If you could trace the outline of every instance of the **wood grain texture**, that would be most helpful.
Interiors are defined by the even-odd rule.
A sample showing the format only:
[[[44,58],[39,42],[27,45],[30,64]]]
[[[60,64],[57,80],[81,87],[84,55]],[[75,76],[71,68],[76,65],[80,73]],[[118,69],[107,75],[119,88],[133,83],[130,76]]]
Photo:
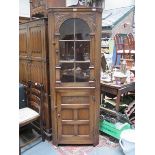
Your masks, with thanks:
[[[49,42],[50,82],[50,86],[52,99],[51,102],[52,110],[53,144],[57,145],[60,144],[90,144],[97,145],[99,141],[99,131],[98,127],[99,119],[100,92],[100,51],[101,25],[101,17],[102,9],[96,8],[97,9],[87,8],[74,8],[52,8],[48,10],[48,22]],[[59,43],[61,34],[60,29],[61,25],[66,21],[71,19],[80,19],[87,24],[90,30],[90,46],[89,50],[90,56],[90,64],[89,68],[90,72],[90,80],[83,82],[62,82],[60,73],[61,69],[60,63],[62,63],[60,59],[59,53],[61,52],[59,48]]]
[[[30,0],[30,14],[31,18],[34,17],[47,17],[47,9],[53,7],[65,7],[66,5],[66,0]]]
[[[34,82],[43,83],[45,87],[45,96],[44,105],[45,109],[43,113],[45,118],[44,127],[45,132],[50,133],[51,131],[51,114],[50,110],[51,110],[49,94],[49,64],[48,59],[49,61],[49,56],[47,38],[48,38],[47,34],[47,20],[45,19],[40,19],[38,20],[30,21],[26,23],[22,24],[19,25],[19,76],[19,81],[22,83],[27,83],[29,80]]]

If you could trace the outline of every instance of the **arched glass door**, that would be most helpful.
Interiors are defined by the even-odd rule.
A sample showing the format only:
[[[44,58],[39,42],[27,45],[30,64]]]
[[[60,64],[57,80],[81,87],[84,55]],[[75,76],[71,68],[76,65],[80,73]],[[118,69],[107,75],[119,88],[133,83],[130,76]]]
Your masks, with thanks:
[[[60,30],[59,49],[60,52],[59,57],[59,63],[61,68],[60,71],[60,81],[63,82],[88,82],[90,78],[90,68],[89,70],[90,64],[90,29],[86,22],[80,19],[76,18],[72,18],[65,21],[61,26],[59,32]]]

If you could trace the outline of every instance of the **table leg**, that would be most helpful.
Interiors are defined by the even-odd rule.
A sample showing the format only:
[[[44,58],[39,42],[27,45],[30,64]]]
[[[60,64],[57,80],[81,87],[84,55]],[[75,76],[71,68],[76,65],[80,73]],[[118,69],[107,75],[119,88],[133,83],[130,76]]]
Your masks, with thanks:
[[[118,90],[118,92],[116,100],[116,111],[118,112],[119,111],[120,101],[121,96],[121,92]]]
[[[19,145],[19,155],[21,155],[21,149]]]
[[[101,95],[101,104],[104,104],[105,102],[105,92],[102,92]]]
[[[20,133],[19,135],[19,155],[21,155],[21,151],[20,142]]]

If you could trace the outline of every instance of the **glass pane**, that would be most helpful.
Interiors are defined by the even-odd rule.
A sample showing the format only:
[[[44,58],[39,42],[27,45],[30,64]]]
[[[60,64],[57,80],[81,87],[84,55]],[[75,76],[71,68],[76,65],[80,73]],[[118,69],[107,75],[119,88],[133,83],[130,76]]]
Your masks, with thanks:
[[[60,74],[60,78],[61,82],[74,82],[74,64],[72,63],[62,63],[61,66]]]
[[[80,19],[75,19],[75,36],[76,40],[89,40],[90,38],[90,34],[89,36],[90,31],[89,27],[86,22]]]
[[[73,42],[67,41],[61,41],[59,42],[60,48],[60,60],[67,60],[71,61],[74,60],[74,42],[72,41]]]
[[[89,81],[90,73],[90,68],[89,70],[90,63],[77,63],[76,66],[75,72],[76,82],[88,82]]]
[[[63,40],[74,40],[74,19],[71,19],[67,20],[61,25],[60,30],[60,39]]]
[[[76,61],[86,61],[90,59],[90,42],[88,41],[76,41],[75,46],[75,53]]]

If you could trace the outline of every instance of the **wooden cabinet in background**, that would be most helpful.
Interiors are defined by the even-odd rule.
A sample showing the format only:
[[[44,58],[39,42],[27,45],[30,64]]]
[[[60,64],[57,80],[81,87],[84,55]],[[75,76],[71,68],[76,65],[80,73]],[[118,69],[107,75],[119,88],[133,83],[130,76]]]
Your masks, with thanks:
[[[49,87],[49,56],[47,38],[48,40],[47,27],[47,20],[45,19],[40,19],[21,24],[19,26],[19,60],[19,78],[20,82],[25,84],[30,80],[34,82],[43,83],[45,87],[45,95],[44,110],[45,108],[44,115],[44,128],[46,134],[47,132],[47,138],[51,133],[51,121],[50,100],[49,96],[50,92]]]
[[[29,22],[30,20],[30,18],[28,17],[19,16],[19,24]]]
[[[54,144],[90,144],[97,145],[99,142],[99,117],[100,95],[100,66],[101,62],[100,58],[101,36],[101,23],[102,9],[98,8],[74,7],[70,7],[68,8],[53,8],[49,9],[48,16],[49,44],[50,79],[51,100],[52,112],[52,135]]]
[[[30,0],[30,16],[33,17],[47,17],[47,9],[53,7],[65,7],[66,5],[66,0]]]

